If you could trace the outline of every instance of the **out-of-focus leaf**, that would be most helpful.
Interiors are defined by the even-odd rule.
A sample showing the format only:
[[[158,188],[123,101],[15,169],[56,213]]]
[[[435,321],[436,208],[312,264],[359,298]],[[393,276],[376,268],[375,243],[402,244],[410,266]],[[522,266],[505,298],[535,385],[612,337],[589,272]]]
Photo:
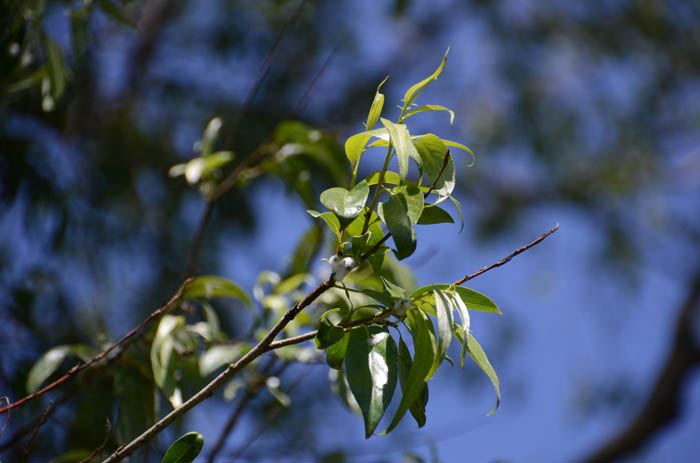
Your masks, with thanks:
[[[396,151],[399,167],[399,174],[402,179],[406,178],[408,171],[408,161],[409,157],[414,159],[420,165],[421,161],[420,157],[416,149],[411,140],[410,134],[405,124],[396,124],[382,117],[381,120],[390,135],[391,141]]]
[[[428,84],[434,80],[436,80],[441,73],[445,65],[446,60],[449,52],[449,47],[446,51],[441,63],[435,71],[430,76],[423,80],[415,84],[408,89],[404,96],[404,107],[409,108],[413,103],[416,98],[424,89]]]
[[[381,114],[383,108],[384,98],[384,94],[380,93],[380,89],[387,80],[388,76],[378,85],[369,113],[366,124],[366,130],[371,130],[377,122]]]
[[[44,34],[45,49],[47,54],[47,68],[48,74],[51,84],[51,95],[54,101],[58,101],[64,93],[66,81],[65,66],[62,53],[59,47],[48,36]]]
[[[302,285],[311,280],[311,276],[307,273],[298,273],[300,274],[293,275],[280,282],[276,287],[274,291],[275,294],[286,294],[291,292],[297,289]]]
[[[346,219],[354,219],[361,213],[363,209],[369,194],[369,187],[366,181],[362,181],[356,185],[353,189],[349,191],[340,187],[334,187],[324,191],[320,197],[321,203],[336,214],[338,217]]]
[[[166,380],[169,374],[171,357],[174,349],[174,345],[172,336],[174,332],[184,326],[184,316],[164,315],[159,324],[151,348],[150,357],[154,380],[161,389],[164,389],[166,385]]]
[[[384,184],[390,184],[399,185],[401,182],[401,178],[399,174],[395,172],[386,170],[384,178]],[[380,172],[381,171],[377,171],[369,175],[366,179],[365,179],[370,186],[377,184],[379,182]]]
[[[119,397],[118,418],[116,424],[116,439],[121,442],[129,442],[142,433],[144,429],[155,421],[156,416],[155,397],[153,383],[150,377],[146,377],[138,366],[120,369],[115,376],[115,394]]]
[[[67,345],[60,345],[52,348],[42,355],[36,363],[32,367],[29,372],[26,383],[26,388],[28,393],[32,393],[39,389],[40,385],[56,371],[71,352],[71,346]]]
[[[459,286],[455,286],[448,284],[433,284],[421,287],[413,291],[409,296],[418,304],[422,302],[434,306],[435,302],[434,295],[432,294],[434,290],[446,291],[451,290],[455,291],[461,298],[468,308],[472,310],[501,313],[493,301],[486,296],[478,292],[471,289]]]
[[[345,361],[346,374],[350,388],[362,412],[365,423],[365,433],[367,439],[371,436],[389,404],[393,395],[397,381],[398,357],[395,343],[387,330],[377,327],[358,327],[350,331],[350,338]]]
[[[324,236],[323,229],[319,226],[313,224],[308,230],[299,240],[289,265],[288,275],[292,275],[309,272],[312,262],[314,257],[320,248],[321,242]]]
[[[123,25],[133,28],[137,26],[127,18],[119,7],[108,0],[98,0],[98,3],[101,9],[109,16]]]
[[[235,298],[240,300],[249,307],[252,307],[250,299],[242,289],[232,282],[219,276],[206,275],[197,277],[188,284],[183,294],[183,298],[187,299],[202,298],[213,298],[224,297]]]
[[[453,218],[449,214],[449,213],[437,206],[432,205],[425,206],[419,219],[417,224],[426,225],[444,223],[454,223]]]
[[[321,213],[317,211],[313,210],[307,210],[308,214],[315,218],[321,218],[336,235],[339,235],[340,229],[340,223],[338,219],[334,213],[330,212]]]
[[[410,406],[420,397],[425,387],[428,375],[435,360],[436,354],[436,348],[432,324],[426,314],[420,310],[410,310],[407,314],[406,320],[413,339],[414,351],[415,355],[405,385],[403,395],[395,415],[390,424],[383,434],[389,433],[401,420]]]
[[[202,435],[196,432],[190,432],[177,439],[167,450],[162,460],[162,463],[192,463],[203,447],[204,443],[204,439]]]
[[[413,115],[418,114],[423,112],[436,111],[445,111],[449,113],[450,119],[450,125],[453,126],[454,116],[454,112],[450,109],[446,107],[438,105],[423,105],[406,113],[404,117],[405,119]]]
[[[411,222],[408,216],[408,207],[406,203],[406,199],[401,195],[391,195],[388,201],[379,204],[378,209],[379,215],[391,233],[397,249],[395,251],[397,258],[401,260],[411,255],[415,251],[416,245],[416,238],[415,231],[412,229]]]
[[[473,161],[467,166],[471,166],[474,164],[475,160],[475,156],[471,149],[470,149],[466,146],[457,142],[452,141],[444,139],[442,139],[443,142],[446,146],[455,147],[462,150],[467,152],[471,157]]]
[[[399,341],[399,376],[402,393],[405,394],[408,383],[409,373],[412,367],[413,363],[409,349],[401,337]],[[409,411],[414,418],[419,428],[425,425],[426,421],[425,407],[428,401],[428,385],[424,381],[424,387],[418,398],[409,406]]]
[[[229,364],[235,361],[241,356],[242,350],[239,345],[213,345],[199,357],[199,367],[201,376],[205,377],[212,373],[221,367]]]
[[[268,378],[265,383],[269,393],[284,407],[289,407],[291,404],[291,399],[280,387],[280,383],[279,378],[273,376]]]

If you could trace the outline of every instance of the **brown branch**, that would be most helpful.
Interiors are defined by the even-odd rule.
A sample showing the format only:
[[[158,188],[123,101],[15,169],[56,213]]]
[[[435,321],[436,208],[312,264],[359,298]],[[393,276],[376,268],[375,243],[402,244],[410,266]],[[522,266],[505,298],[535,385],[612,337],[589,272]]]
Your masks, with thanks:
[[[212,396],[214,392],[242,369],[265,352],[276,336],[306,307],[313,303],[317,297],[333,286],[334,282],[333,278],[329,278],[317,286],[316,288],[284,314],[267,334],[249,351],[237,361],[229,365],[226,369],[179,407],[176,408],[129,443],[120,447],[102,463],[113,463],[119,461],[128,456],[141,447],[177,419],[182,416],[195,406]]]
[[[437,183],[444,172],[450,158],[450,153],[449,149],[448,149],[445,154],[443,161],[443,163],[439,172],[435,179],[432,183],[428,191],[424,194],[424,198],[427,198],[429,194],[433,191]]]
[[[700,364],[700,348],[694,343],[693,320],[700,311],[700,274],[697,274],[690,286],[690,290],[681,308],[675,331],[675,335],[671,353],[659,374],[655,386],[639,414],[617,435],[602,445],[583,461],[590,462],[603,462],[616,461],[637,451],[653,436],[676,419],[681,409],[681,393],[684,385],[692,371]]]
[[[493,264],[487,266],[452,283],[454,285],[460,285],[474,278],[495,268],[503,265],[509,262],[511,259],[538,244],[550,235],[557,231],[559,227],[558,222],[551,230],[543,234],[532,242],[518,249],[506,257]]]
[[[50,401],[48,405],[34,429],[24,449],[23,454],[21,461],[23,463],[25,462],[29,454],[29,449],[39,429],[44,423],[55,408],[54,406],[54,402]]]
[[[102,443],[91,452],[89,456],[81,460],[79,463],[87,463],[93,459],[98,453],[102,451],[108,442],[111,429],[111,423],[109,419],[110,418],[106,418],[105,431],[105,437]]]
[[[36,398],[60,386],[77,373],[90,367],[103,359],[115,349],[124,345],[131,341],[137,333],[155,319],[175,305],[180,300],[185,289],[192,279],[185,280],[173,297],[164,305],[154,311],[145,319],[116,342],[95,356],[87,362],[77,364],[62,376],[50,384],[23,398],[4,407],[0,408],[0,414],[7,412],[12,409],[23,405],[27,402]]]
[[[8,415],[6,418],[5,422],[0,430],[0,437],[2,437],[9,422],[10,418],[10,414],[8,411]],[[11,403],[9,397],[5,396],[1,397],[0,398],[0,402],[5,401],[6,401],[8,405]]]

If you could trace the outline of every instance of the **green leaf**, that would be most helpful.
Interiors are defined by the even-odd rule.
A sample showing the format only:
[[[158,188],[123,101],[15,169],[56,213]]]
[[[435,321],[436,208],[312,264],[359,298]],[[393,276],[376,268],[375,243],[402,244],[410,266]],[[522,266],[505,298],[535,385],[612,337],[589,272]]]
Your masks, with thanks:
[[[388,293],[386,292],[381,292],[370,289],[361,289],[360,292],[379,302],[385,306],[391,308],[395,301],[393,297]]]
[[[211,347],[200,356],[198,362],[199,364],[200,376],[205,377],[222,367],[231,363],[238,359],[241,356],[242,350],[239,345],[215,345]]]
[[[401,337],[399,343],[399,377],[401,389],[404,396],[408,383],[409,373],[412,367],[413,363],[409,349]],[[424,381],[424,387],[417,399],[409,406],[409,410],[418,425],[419,428],[425,425],[426,421],[425,407],[428,401],[428,385]]]
[[[204,439],[202,435],[196,432],[190,432],[177,439],[167,450],[162,460],[162,463],[192,463],[203,447],[204,443]]]
[[[401,178],[399,174],[395,172],[391,171],[386,171],[384,178],[384,184],[390,184],[399,185],[401,182]],[[378,184],[381,171],[377,171],[369,175],[366,179],[365,179],[370,186]]]
[[[133,28],[136,28],[135,24],[128,19],[117,5],[115,5],[108,0],[98,0],[101,9],[109,16],[123,25]]]
[[[459,216],[461,225],[460,232],[460,234],[464,227],[463,213],[462,215],[461,205],[459,201],[451,195],[448,198],[452,201],[456,208]]]
[[[412,182],[407,183],[409,184],[399,186],[393,189],[393,193],[402,195],[405,200],[407,208],[407,214],[410,220],[411,226],[414,226],[418,221],[422,213],[424,206],[424,196],[418,186]]]
[[[455,286],[448,284],[431,284],[414,290],[409,296],[417,303],[423,302],[435,306],[433,291],[435,290],[446,291],[451,290],[455,291],[470,310],[476,310],[488,312],[502,313],[491,299],[480,293],[471,289],[459,286]]]
[[[352,251],[352,255],[356,257],[360,257],[365,251],[369,249],[367,244],[373,232],[367,231],[366,233],[361,235],[352,237],[351,239]]]
[[[114,392],[119,399],[118,416],[116,424],[116,441],[121,442],[130,442],[139,435],[156,420],[156,396],[153,389],[153,380],[145,375],[137,362],[142,356],[119,363],[130,366],[118,368],[115,378]]]
[[[71,352],[71,346],[67,345],[60,345],[52,348],[43,354],[30,370],[26,382],[26,388],[28,393],[34,393],[61,365],[66,358]]]
[[[383,107],[384,99],[384,95],[379,91],[383,85],[388,79],[388,75],[378,86],[369,112],[366,124],[366,130],[371,130],[377,122],[380,116]]]
[[[45,49],[47,54],[47,70],[51,85],[51,94],[54,101],[58,101],[64,93],[66,81],[65,72],[65,66],[62,53],[59,47],[48,36],[44,34]]]
[[[336,343],[328,347],[326,353],[326,360],[328,364],[331,368],[337,369],[341,368],[346,355],[347,350],[349,342],[350,333],[345,333],[343,337]]]
[[[499,380],[495,371],[482,348],[475,338],[469,332],[467,339],[467,349],[469,354],[474,361],[490,379],[496,392],[497,398],[495,406],[488,414],[489,415],[493,414],[499,406],[501,397],[500,394]]]
[[[381,218],[391,233],[396,247],[395,254],[399,260],[403,259],[413,254],[416,248],[416,235],[412,227],[408,214],[408,207],[404,195],[391,195],[388,201],[378,204],[378,213]]]
[[[340,223],[337,217],[334,213],[330,212],[321,213],[317,211],[313,210],[307,210],[308,214],[315,218],[321,218],[336,235],[339,235],[340,229]]]
[[[414,359],[407,378],[402,398],[395,415],[390,425],[382,434],[387,434],[398,424],[405,414],[408,409],[421,395],[425,387],[428,376],[435,359],[436,353],[436,347],[434,337],[432,324],[426,314],[420,310],[410,310],[407,314],[406,322],[407,320],[409,330],[413,338],[414,352]]]
[[[450,126],[454,125],[453,124],[454,118],[454,112],[450,109],[446,107],[438,105],[423,105],[405,114],[404,119],[406,119],[411,116],[417,114],[424,112],[435,111],[445,111],[449,113],[450,117]]]
[[[325,190],[320,197],[321,203],[341,218],[350,219],[356,218],[362,211],[366,202],[369,192],[369,187],[366,181],[362,181],[356,185],[353,189],[349,191],[340,187],[335,187]]]
[[[357,134],[353,135],[346,140],[345,147],[345,152],[347,157],[351,164],[351,165],[355,166],[356,162],[360,159],[365,149],[365,146],[372,136],[366,132],[362,132]]]
[[[432,205],[425,206],[419,219],[417,224],[426,225],[436,224],[443,223],[454,223],[453,218],[449,214],[449,213],[437,206]]]
[[[297,289],[304,284],[311,280],[313,278],[307,273],[300,273],[291,276],[282,281],[276,286],[274,290],[274,294],[286,294],[291,292]]]
[[[456,142],[444,139],[442,139],[443,142],[446,146],[455,147],[462,150],[467,152],[471,156],[472,160],[472,162],[467,166],[471,167],[474,164],[475,160],[475,156],[471,149],[470,149],[464,145]]]
[[[434,185],[433,192],[442,197],[438,202],[444,200],[446,196],[450,195],[454,189],[456,184],[455,169],[454,162],[448,154],[448,149],[441,139],[433,134],[427,134],[415,143],[416,149],[420,155],[422,162],[422,167],[427,176],[428,181],[430,185]],[[445,156],[449,156],[445,165]]]
[[[453,305],[456,309],[459,314],[462,321],[462,331],[468,335],[470,332],[470,318],[468,310],[461,297],[455,294],[450,296],[453,301]],[[464,361],[465,355],[467,351],[467,344],[463,342],[462,347],[460,359],[460,363],[462,368],[464,367]]]
[[[319,323],[317,335],[314,339],[317,348],[321,349],[325,349],[340,341],[345,335],[343,328],[334,324],[326,317],[322,317]]]
[[[350,388],[362,412],[365,423],[365,432],[366,438],[370,437],[384,414],[390,402],[394,392],[397,380],[398,358],[396,344],[386,329],[375,327],[366,327],[362,326],[351,330],[349,343],[345,361],[346,374]]]
[[[421,161],[420,157],[416,149],[411,140],[410,134],[405,124],[396,124],[382,117],[381,121],[388,131],[392,143],[396,151],[399,167],[399,174],[402,179],[406,178],[408,171],[408,161],[409,157],[413,158],[420,165]]]
[[[225,297],[235,298],[240,300],[249,307],[252,307],[250,299],[242,289],[232,282],[222,277],[209,275],[205,275],[197,277],[188,284],[183,294],[184,299],[206,298],[208,299],[212,298]]]
[[[438,67],[430,76],[423,80],[415,84],[407,90],[404,96],[404,107],[409,108],[413,103],[416,98],[424,89],[429,83],[438,78],[444,68],[449,51],[449,47],[445,53],[440,65]]]
[[[433,290],[433,294],[436,302],[435,307],[438,330],[437,343],[437,354],[429,375],[432,376],[446,356],[449,345],[452,339],[453,313],[452,301],[442,290]]]
[[[159,324],[150,351],[151,366],[156,384],[162,389],[166,389],[166,381],[169,375],[172,355],[174,348],[172,336],[176,331],[184,326],[184,316],[164,315]]]

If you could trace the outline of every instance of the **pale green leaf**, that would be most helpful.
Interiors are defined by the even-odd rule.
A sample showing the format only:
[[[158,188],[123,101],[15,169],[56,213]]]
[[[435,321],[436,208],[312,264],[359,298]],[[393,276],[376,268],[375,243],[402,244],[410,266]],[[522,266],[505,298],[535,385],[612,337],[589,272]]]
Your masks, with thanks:
[[[399,185],[401,182],[401,178],[399,174],[395,172],[386,170],[384,177],[384,184],[388,184]],[[378,184],[381,173],[380,171],[377,171],[367,176],[365,180],[370,186]]]
[[[331,212],[320,213],[320,212],[313,210],[307,210],[308,214],[315,218],[321,218],[336,235],[339,235],[340,229],[340,223],[336,215]]]
[[[475,338],[474,338],[470,332],[467,336],[467,349],[469,354],[474,361],[490,379],[496,392],[497,398],[495,406],[488,414],[489,415],[495,412],[499,405],[501,397],[500,392],[499,380],[495,371],[482,348]]]
[[[384,99],[384,95],[379,92],[384,83],[388,80],[388,75],[378,86],[369,112],[366,124],[366,129],[371,130],[377,122],[380,116],[383,107]]]
[[[437,354],[432,367],[430,371],[429,376],[433,375],[447,354],[447,350],[452,339],[453,311],[452,301],[442,290],[433,290],[433,294],[436,301],[435,308],[437,323]]]
[[[423,112],[436,111],[445,111],[449,113],[450,119],[450,125],[452,125],[454,120],[454,112],[450,109],[446,107],[438,105],[423,105],[405,114],[404,119],[405,119],[413,115],[418,114]]]
[[[340,187],[335,187],[325,190],[320,197],[321,203],[334,213],[339,217],[345,219],[354,219],[361,213],[366,202],[369,192],[369,187],[366,181],[362,181],[356,185],[353,189],[349,191]]]
[[[199,364],[200,376],[205,377],[222,367],[231,363],[238,359],[242,353],[241,345],[215,345],[211,347],[200,356],[198,362]]]
[[[433,134],[427,134],[415,143],[415,147],[419,154],[422,160],[422,167],[427,177],[429,185],[434,185],[433,192],[441,197],[436,204],[444,200],[446,196],[450,195],[454,189],[456,184],[456,175],[454,163],[448,153],[448,149],[441,139]]]
[[[187,299],[204,298],[208,299],[221,297],[234,298],[241,300],[247,307],[252,307],[251,301],[247,295],[242,289],[232,282],[222,277],[209,275],[206,275],[197,277],[188,284],[183,294],[183,298]]]
[[[452,141],[444,139],[442,139],[442,140],[446,146],[455,147],[462,150],[467,152],[471,156],[472,160],[472,162],[467,166],[471,166],[470,167],[474,164],[475,160],[475,156],[471,149],[470,149],[464,145],[457,142]]]
[[[468,309],[489,312],[501,313],[495,303],[486,296],[474,290],[460,286],[456,286],[448,284],[433,284],[421,287],[413,291],[410,295],[414,302],[419,303],[424,302],[432,306],[436,305],[433,293],[434,290],[446,291],[450,290],[455,291],[466,305]]]
[[[353,167],[361,157],[367,143],[370,139],[371,135],[365,132],[362,132],[357,134],[353,135],[346,140],[345,147],[345,152],[348,159]]]
[[[60,367],[63,362],[71,353],[71,346],[67,345],[60,345],[52,348],[42,355],[36,363],[32,367],[29,372],[26,382],[26,388],[28,393],[33,393]]]
[[[411,140],[410,134],[405,124],[396,124],[384,118],[380,119],[390,135],[391,141],[396,151],[399,167],[399,174],[402,179],[406,178],[408,171],[408,161],[409,157],[414,159],[420,165],[421,161],[420,157],[416,149]]]
[[[423,80],[415,84],[408,89],[404,96],[404,107],[409,108],[413,103],[416,98],[425,88],[429,83],[438,78],[444,68],[449,51],[449,47],[445,53],[443,58],[440,64],[436,70],[430,76]]]

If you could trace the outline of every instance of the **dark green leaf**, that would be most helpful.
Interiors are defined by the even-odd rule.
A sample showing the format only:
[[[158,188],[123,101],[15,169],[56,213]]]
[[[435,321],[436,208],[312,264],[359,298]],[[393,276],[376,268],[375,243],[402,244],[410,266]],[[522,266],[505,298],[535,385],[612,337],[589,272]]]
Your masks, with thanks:
[[[414,359],[406,381],[403,396],[400,402],[396,413],[391,423],[387,429],[383,434],[390,432],[400,421],[403,417],[408,409],[420,396],[425,387],[428,376],[436,356],[436,348],[432,324],[426,314],[420,310],[410,310],[407,314],[406,322],[407,320],[409,330],[413,338],[414,352]]]
[[[420,157],[416,149],[411,140],[410,134],[405,124],[396,124],[382,117],[381,121],[387,129],[393,145],[396,151],[399,167],[399,174],[402,179],[406,178],[408,171],[408,161],[409,157],[413,158],[420,165],[421,161]]]
[[[413,363],[409,349],[401,337],[399,344],[399,376],[402,393],[405,395],[406,388],[408,383],[409,373],[412,367]],[[419,396],[409,407],[409,411],[417,423],[419,428],[425,425],[426,421],[425,407],[428,401],[428,385],[424,381],[424,387]]]
[[[353,189],[349,191],[340,187],[335,187],[324,191],[321,195],[320,199],[322,204],[335,213],[339,217],[347,219],[354,219],[362,212],[369,193],[369,187],[366,181],[362,181],[356,185]]]
[[[468,309],[481,311],[501,313],[493,301],[486,296],[478,292],[468,288],[446,284],[432,284],[417,289],[411,293],[410,297],[418,304],[422,302],[434,306],[435,302],[434,295],[432,294],[433,290],[440,290],[442,291],[453,290],[459,295],[466,305]]]
[[[250,300],[244,291],[234,283],[224,278],[216,276],[206,275],[197,277],[189,283],[183,294],[183,298],[187,299],[202,298],[208,298],[226,297],[235,298],[240,300],[249,307],[252,307]]]
[[[416,245],[416,238],[415,231],[412,229],[411,222],[408,216],[408,209],[405,198],[401,195],[391,195],[388,201],[379,204],[378,211],[379,215],[391,233],[395,244],[397,248],[395,252],[398,259],[402,259],[408,257],[415,251]]]
[[[445,111],[449,113],[450,117],[450,125],[452,125],[454,120],[454,112],[448,108],[443,106],[437,105],[425,105],[417,108],[405,114],[405,119],[413,115],[424,112],[435,111]]]
[[[384,95],[379,91],[388,78],[388,75],[378,86],[369,112],[366,124],[366,130],[371,130],[374,126],[380,117],[383,106],[384,100]]]
[[[352,393],[360,407],[364,418],[366,439],[371,436],[389,404],[394,392],[397,379],[398,357],[395,343],[387,330],[377,327],[366,327],[362,326],[351,330],[349,343],[345,360],[345,371]]]
[[[192,463],[203,447],[204,443],[204,439],[202,435],[196,432],[190,432],[177,439],[167,450],[162,460],[162,463]]]
[[[365,251],[369,249],[367,244],[373,232],[368,231],[364,234],[359,236],[355,236],[351,238],[352,250],[352,255],[356,257],[360,257]]]
[[[321,218],[329,227],[336,235],[339,235],[340,229],[340,223],[338,219],[334,213],[330,212],[321,213],[317,211],[313,210],[307,210],[308,214],[315,218]]]
[[[443,209],[437,206],[432,205],[425,206],[419,219],[417,223],[423,225],[428,225],[442,223],[454,223],[453,218]]]
[[[449,48],[448,48],[440,64],[436,70],[430,76],[423,80],[415,84],[407,90],[404,96],[404,107],[409,108],[416,98],[424,89],[428,84],[434,80],[436,80],[441,73],[445,65],[446,60],[449,52]]]
[[[326,355],[326,360],[328,364],[331,368],[337,369],[341,368],[346,355],[347,350],[350,336],[349,333],[345,333],[343,337],[336,343],[327,348]]]
[[[344,336],[344,332],[343,328],[334,324],[326,317],[322,317],[319,323],[317,335],[314,339],[317,348],[321,349],[325,349],[340,341]]]

